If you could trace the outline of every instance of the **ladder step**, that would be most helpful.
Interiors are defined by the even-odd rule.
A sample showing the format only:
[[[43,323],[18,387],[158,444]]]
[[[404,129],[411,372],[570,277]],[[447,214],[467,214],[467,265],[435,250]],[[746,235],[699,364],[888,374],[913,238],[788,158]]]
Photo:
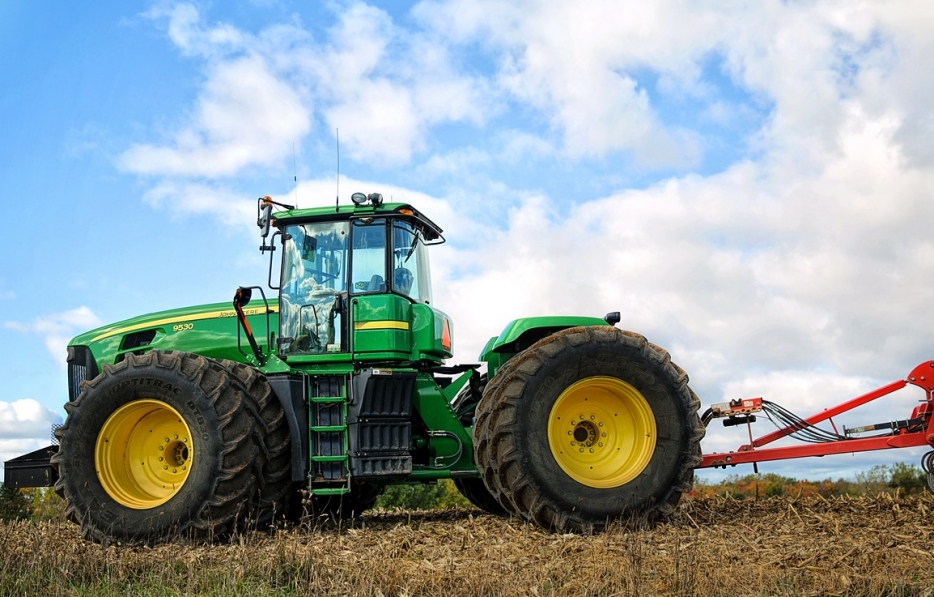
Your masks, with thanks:
[[[341,495],[349,493],[349,488],[345,486],[340,487],[322,488],[311,488],[311,495]]]
[[[339,403],[345,401],[345,397],[341,396],[326,397],[316,396],[310,398],[310,401],[316,403]]]
[[[311,426],[310,429],[313,432],[319,433],[334,432],[342,432],[347,431],[347,425],[335,425],[333,426]]]
[[[318,456],[311,456],[310,460],[314,462],[345,462],[349,459],[347,455],[320,455]]]

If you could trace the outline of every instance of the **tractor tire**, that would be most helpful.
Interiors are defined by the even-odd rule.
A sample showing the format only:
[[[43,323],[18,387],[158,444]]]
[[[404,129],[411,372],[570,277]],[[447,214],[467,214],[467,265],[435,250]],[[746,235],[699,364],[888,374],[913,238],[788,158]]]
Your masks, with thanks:
[[[249,409],[260,432],[262,449],[261,456],[256,462],[259,488],[251,508],[251,519],[247,523],[258,528],[266,527],[277,518],[285,516],[293,486],[291,475],[291,445],[289,429],[284,409],[263,374],[254,367],[234,361],[217,359],[218,363],[231,374],[234,383],[239,383],[244,394],[249,401]]]
[[[55,490],[65,498],[67,516],[79,524],[86,539],[104,543],[149,544],[179,538],[213,541],[235,531],[257,489],[255,462],[259,453],[254,426],[238,384],[232,383],[230,374],[215,361],[187,353],[154,351],[139,356],[130,354],[117,365],[105,365],[100,375],[84,385],[80,397],[65,406],[69,416],[57,433],[61,446],[53,461],[60,473]]]
[[[505,509],[493,495],[486,486],[483,480],[479,478],[461,478],[453,480],[455,486],[460,493],[472,504],[478,508],[490,514],[501,516],[509,516],[509,511]]]
[[[497,499],[487,488],[482,479],[460,478],[453,480],[455,487],[471,504],[488,513],[500,516],[506,516],[510,513],[501,505]],[[475,396],[468,384],[455,397],[451,404],[452,408],[457,415],[461,423],[467,426],[474,426],[476,422],[476,408],[479,401]],[[477,386],[482,396],[488,384],[488,377],[485,373],[480,375]]]
[[[689,387],[687,374],[671,362],[669,354],[640,335],[607,326],[569,328],[552,334],[511,359],[497,374],[477,408],[476,456],[487,486],[505,508],[547,529],[588,533],[600,530],[616,518],[671,511],[683,493],[691,491],[694,467],[700,464],[700,442],[705,432],[697,413],[700,403]]]
[[[474,454],[474,461],[478,468],[484,485],[493,500],[509,515],[517,515],[516,506],[511,501],[510,494],[495,475],[493,469],[482,464],[497,460],[496,454],[491,452],[492,444],[492,436],[488,433],[481,432],[489,429],[490,416],[493,411],[489,407],[503,380],[509,377],[518,361],[513,357],[501,366],[484,389],[482,398],[475,410],[475,420],[473,430]]]

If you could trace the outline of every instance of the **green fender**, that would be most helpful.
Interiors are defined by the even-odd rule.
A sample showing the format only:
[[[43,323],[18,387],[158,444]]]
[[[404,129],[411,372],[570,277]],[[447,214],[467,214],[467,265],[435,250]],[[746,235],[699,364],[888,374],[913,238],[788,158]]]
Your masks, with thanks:
[[[523,318],[511,321],[498,336],[492,337],[481,351],[480,360],[488,364],[488,375],[491,379],[498,368],[512,357],[548,335],[567,328],[581,326],[588,326],[611,325],[604,319],[595,317],[577,316],[546,316]]]

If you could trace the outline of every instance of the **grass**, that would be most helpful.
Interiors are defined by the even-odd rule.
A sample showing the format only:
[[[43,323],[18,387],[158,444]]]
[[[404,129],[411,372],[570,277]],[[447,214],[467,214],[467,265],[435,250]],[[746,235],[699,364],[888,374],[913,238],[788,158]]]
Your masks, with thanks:
[[[84,541],[74,524],[54,522],[0,522],[0,596],[185,596],[190,595],[251,596],[336,595],[407,596],[424,595],[556,596],[625,595],[930,595],[934,589],[934,522],[934,499],[928,496],[743,500],[712,498],[685,501],[676,515],[659,525],[636,521],[593,536],[552,534],[513,519],[497,518],[462,507],[430,512],[404,511],[370,513],[347,524],[318,523],[314,526],[240,535],[221,545],[166,544],[153,547],[102,546]]]

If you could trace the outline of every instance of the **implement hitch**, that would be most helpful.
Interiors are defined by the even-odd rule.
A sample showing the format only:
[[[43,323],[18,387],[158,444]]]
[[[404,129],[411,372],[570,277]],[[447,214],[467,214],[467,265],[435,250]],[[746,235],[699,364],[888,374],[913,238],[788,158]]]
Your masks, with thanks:
[[[714,405],[701,417],[705,425],[715,418],[723,418],[726,426],[745,424],[749,430],[749,443],[741,446],[734,452],[704,454],[702,463],[698,468],[722,467],[786,459],[928,445],[934,447],[934,360],[917,365],[904,380],[896,381],[802,420],[779,406],[759,398],[742,399]],[[925,393],[925,400],[915,408],[907,419],[850,428],[843,427],[843,434],[839,433],[832,418],[901,389],[910,384],[920,387]],[[752,413],[764,412],[780,429],[758,438],[753,438],[750,424],[757,419]],[[934,492],[934,451],[922,457],[922,466],[928,474],[928,487]],[[775,447],[763,447],[785,437],[792,437],[807,443],[803,445]],[[832,432],[815,426],[828,420],[832,427]],[[886,431],[870,437],[856,437],[870,431]]]

